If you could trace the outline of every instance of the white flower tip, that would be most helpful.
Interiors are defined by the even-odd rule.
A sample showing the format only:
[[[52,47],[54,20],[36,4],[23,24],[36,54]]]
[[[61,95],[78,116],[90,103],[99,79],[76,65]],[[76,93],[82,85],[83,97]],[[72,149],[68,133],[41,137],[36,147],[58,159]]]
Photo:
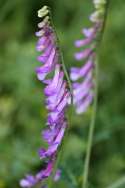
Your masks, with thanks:
[[[49,20],[49,16],[46,16],[42,22],[38,23],[38,27],[41,28],[43,28],[45,25],[50,23]]]
[[[22,179],[19,184],[20,184],[21,187],[25,187],[29,186],[29,182],[27,180],[23,179]]]
[[[46,16],[49,12],[48,7],[47,6],[43,6],[39,11],[38,9],[38,17],[42,18],[42,17]]]
[[[107,3],[106,2],[106,0],[93,0],[93,1],[95,5],[99,4],[99,5]]]
[[[99,19],[99,11],[96,11],[90,15],[90,20],[93,22],[97,22]]]

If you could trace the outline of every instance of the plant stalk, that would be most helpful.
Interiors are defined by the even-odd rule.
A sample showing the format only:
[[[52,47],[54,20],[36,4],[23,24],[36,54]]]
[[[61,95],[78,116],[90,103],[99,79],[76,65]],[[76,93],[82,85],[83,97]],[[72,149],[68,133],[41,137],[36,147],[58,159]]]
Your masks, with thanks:
[[[93,105],[93,109],[92,116],[89,129],[88,141],[86,154],[85,163],[83,175],[83,183],[82,187],[85,188],[89,187],[88,186],[88,182],[89,166],[91,153],[92,147],[93,138],[94,134],[95,123],[97,108],[98,91],[98,78],[97,80],[98,74],[98,60],[96,59],[95,67],[96,71],[95,69],[96,74],[95,91],[95,96]]]
[[[125,177],[123,177],[121,178],[106,188],[118,188],[122,186],[123,185],[125,185]]]
[[[103,22],[102,29],[101,28],[99,39],[96,45],[97,47],[96,52],[98,55],[96,56],[95,61],[95,78],[96,76],[95,81],[95,95],[93,105],[93,110],[90,124],[89,128],[88,139],[87,149],[86,153],[84,169],[83,173],[83,177],[82,188],[88,188],[88,182],[89,168],[91,153],[93,140],[94,134],[95,124],[97,108],[98,96],[98,79],[99,71],[98,58],[97,56],[99,56],[101,42],[103,37],[105,25],[106,24],[106,20],[108,11],[109,4],[109,0],[107,0],[105,8],[105,10]]]

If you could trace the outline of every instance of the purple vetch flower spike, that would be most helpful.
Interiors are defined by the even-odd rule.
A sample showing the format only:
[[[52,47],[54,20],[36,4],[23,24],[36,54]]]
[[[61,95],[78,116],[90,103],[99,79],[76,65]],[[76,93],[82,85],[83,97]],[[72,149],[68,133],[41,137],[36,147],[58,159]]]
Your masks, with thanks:
[[[90,15],[90,21],[92,22],[92,26],[89,28],[84,28],[83,27],[82,32],[85,38],[78,40],[75,41],[75,45],[78,49],[82,47],[82,51],[75,53],[75,59],[78,61],[84,61],[84,64],[80,67],[72,67],[70,73],[70,77],[73,82],[73,102],[76,108],[76,113],[80,114],[85,112],[88,108],[92,102],[94,97],[94,71],[96,55],[97,44],[97,40],[102,28],[103,23],[104,5],[107,2],[104,0],[93,0],[93,1],[95,8],[95,12]]]
[[[59,63],[61,62],[60,56],[60,52],[57,43],[57,37],[53,28],[50,23],[48,15],[49,11],[46,5],[37,13],[39,17],[43,18],[43,21],[38,24],[40,31],[36,32],[36,36],[39,37],[36,47],[36,50],[41,53],[37,58],[40,63],[42,63],[41,66],[37,67],[36,70],[37,77],[45,86],[44,90],[45,100],[46,109],[48,110],[48,115],[46,124],[47,128],[42,131],[42,137],[47,144],[48,144],[47,148],[40,148],[38,152],[40,159],[44,159],[45,164],[45,168],[33,176],[32,175],[28,175],[20,181],[21,188],[22,187],[30,188],[34,186],[38,183],[51,176],[55,164],[59,146],[61,145],[67,126],[67,122],[65,113],[68,103],[69,103],[70,93],[67,87],[67,82],[64,78],[64,73],[62,67]],[[60,171],[57,171],[53,180],[56,181],[60,178]],[[49,76],[49,79],[46,77]],[[45,186],[47,185],[42,185]]]
[[[49,21],[49,17],[45,14],[48,14],[48,10],[46,7],[46,9],[38,13],[38,16],[41,17],[46,16],[41,23],[38,24],[40,31],[36,32],[36,36],[40,38],[39,39],[36,46],[37,51],[41,52],[42,54],[37,58],[43,65],[37,68],[36,69],[37,76],[39,80],[43,81],[49,73],[53,71],[57,63],[59,58],[58,55],[57,41],[54,30],[51,25]]]

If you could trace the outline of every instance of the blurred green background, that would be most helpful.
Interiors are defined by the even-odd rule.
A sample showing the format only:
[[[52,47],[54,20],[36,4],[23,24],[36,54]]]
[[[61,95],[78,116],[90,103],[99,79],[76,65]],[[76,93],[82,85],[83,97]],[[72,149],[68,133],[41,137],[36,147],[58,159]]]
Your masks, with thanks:
[[[29,172],[34,173],[40,168],[41,164],[37,152],[38,148],[43,145],[41,137],[41,129],[45,128],[46,116],[46,112],[44,108],[44,101],[41,83],[36,78],[35,67],[39,65],[36,59],[38,53],[35,50],[35,45],[37,40],[34,34],[37,29],[37,24],[39,21],[37,18],[37,10],[41,8],[44,4],[51,6],[54,21],[60,40],[64,54],[65,63],[68,70],[75,62],[72,55],[75,51],[74,40],[82,37],[81,32],[82,27],[90,25],[88,18],[93,9],[91,0],[34,0],[0,0],[0,188],[19,188],[19,179]],[[94,139],[91,159],[89,179],[89,188],[104,188],[125,176],[125,24],[125,0],[110,0],[109,12],[102,45],[100,60],[99,88],[98,109],[96,121],[96,126]],[[85,115],[76,116],[73,109],[69,109],[70,119],[70,129],[65,149],[59,166],[62,170],[62,179],[53,187],[64,188],[77,188],[81,186],[82,176],[88,132],[88,127],[91,117],[91,107]],[[125,184],[119,187],[124,188]]]

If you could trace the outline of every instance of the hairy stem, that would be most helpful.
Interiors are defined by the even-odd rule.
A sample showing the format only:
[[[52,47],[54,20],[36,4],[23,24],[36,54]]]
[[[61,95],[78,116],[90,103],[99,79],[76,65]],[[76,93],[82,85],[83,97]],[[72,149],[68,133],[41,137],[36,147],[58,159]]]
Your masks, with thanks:
[[[92,144],[94,135],[95,124],[97,108],[98,94],[98,75],[99,71],[98,64],[98,58],[96,55],[95,64],[95,78],[96,76],[95,81],[95,95],[93,105],[93,110],[90,124],[89,128],[88,141],[86,154],[85,161],[84,169],[83,174],[83,179],[82,188],[87,188],[88,186],[88,181],[89,167],[91,152],[92,148]],[[96,53],[99,54],[100,46],[102,39],[104,31],[107,15],[109,3],[109,0],[107,0],[105,9],[105,13],[104,16],[102,29],[100,33],[99,40],[97,43],[97,48]]]
[[[61,59],[63,70],[65,74],[69,88],[71,96],[71,104],[73,104],[73,91],[70,79],[65,65],[63,55],[60,51],[61,55]]]

